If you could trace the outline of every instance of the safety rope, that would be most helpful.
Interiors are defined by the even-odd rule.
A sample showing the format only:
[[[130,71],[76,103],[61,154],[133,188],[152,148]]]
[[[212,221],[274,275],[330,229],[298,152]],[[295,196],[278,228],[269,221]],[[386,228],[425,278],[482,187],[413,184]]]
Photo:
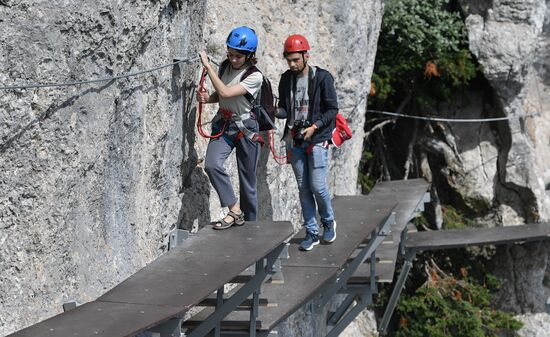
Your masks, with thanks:
[[[35,84],[13,85],[0,87],[0,90],[32,89],[37,88],[55,87],[74,86],[78,85],[94,83],[103,82],[107,82],[140,75],[157,71],[165,68],[172,67],[181,63],[185,63],[189,64],[199,60],[199,57],[194,57],[192,58],[184,59],[175,61],[169,64],[162,65],[149,69],[132,73],[125,74],[104,78],[96,79],[82,80],[71,82]]]
[[[539,112],[530,114],[520,115],[513,115],[504,117],[500,117],[483,119],[458,119],[446,118],[430,117],[411,115],[402,114],[393,112],[374,110],[367,109],[366,111],[368,112],[386,115],[398,117],[408,118],[415,119],[432,121],[451,122],[467,123],[472,122],[477,122],[475,123],[484,122],[488,122],[509,120],[517,118],[524,118],[538,116],[541,114]]]
[[[287,164],[287,155],[278,155],[275,146],[275,129],[270,129],[267,134],[268,140],[268,145],[273,158],[276,163],[280,165],[284,165]],[[217,138],[221,136],[225,130],[227,126],[227,120],[226,120],[220,132],[214,135],[209,135],[203,130],[202,126],[205,125],[202,122],[203,103],[199,102],[198,107],[197,128],[200,135],[205,138],[210,139]],[[205,91],[205,85],[204,85],[207,73],[205,68],[203,68],[200,81],[198,91]],[[219,62],[210,59],[210,63],[211,62],[219,67]],[[277,98],[274,94],[274,98],[277,99]]]
[[[224,118],[224,124],[220,132],[214,135],[214,134],[209,135],[203,130],[202,125],[203,127],[202,121],[203,103],[199,101],[198,106],[197,127],[199,134],[203,137],[208,139],[212,139],[219,138],[224,132],[227,126],[227,119]],[[207,71],[205,67],[203,67],[198,89],[199,92],[203,92],[206,91],[204,83],[206,79]]]
[[[275,149],[275,131],[276,130],[272,129],[268,131],[268,139],[269,147],[275,162],[280,165],[284,165],[288,163],[286,154],[282,156],[277,154],[276,150]]]

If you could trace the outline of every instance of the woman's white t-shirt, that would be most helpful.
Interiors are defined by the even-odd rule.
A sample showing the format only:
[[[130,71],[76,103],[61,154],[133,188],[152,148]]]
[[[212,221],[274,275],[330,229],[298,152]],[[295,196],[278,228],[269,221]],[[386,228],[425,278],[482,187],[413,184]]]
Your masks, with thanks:
[[[256,98],[260,90],[263,78],[262,74],[258,71],[251,74],[242,81],[239,80],[246,71],[247,67],[235,70],[228,64],[221,77],[222,82],[228,86],[239,84],[249,93],[255,98]],[[228,98],[219,98],[219,104],[220,108],[228,109],[235,114],[241,115],[250,112],[252,105],[244,95],[241,95]]]

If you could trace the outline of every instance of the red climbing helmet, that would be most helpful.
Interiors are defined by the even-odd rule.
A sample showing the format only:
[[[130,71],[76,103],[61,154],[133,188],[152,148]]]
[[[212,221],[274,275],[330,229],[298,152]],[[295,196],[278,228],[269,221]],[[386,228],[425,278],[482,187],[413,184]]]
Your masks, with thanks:
[[[306,38],[302,35],[298,34],[294,34],[294,35],[289,36],[286,40],[284,44],[284,53],[285,55],[290,53],[299,52],[305,52],[309,50],[310,50],[310,46]]]

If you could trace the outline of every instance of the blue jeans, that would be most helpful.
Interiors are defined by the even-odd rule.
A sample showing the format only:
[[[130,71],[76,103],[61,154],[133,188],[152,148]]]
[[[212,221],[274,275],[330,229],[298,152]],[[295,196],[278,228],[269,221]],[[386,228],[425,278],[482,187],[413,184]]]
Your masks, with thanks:
[[[311,154],[307,154],[307,148],[292,146],[290,160],[297,182],[299,191],[299,195],[305,227],[307,232],[317,235],[319,234],[319,227],[316,220],[316,210],[318,206],[320,219],[323,224],[328,224],[334,220],[334,214],[331,202],[331,197],[327,182],[328,164],[328,149],[318,144],[313,147]]]

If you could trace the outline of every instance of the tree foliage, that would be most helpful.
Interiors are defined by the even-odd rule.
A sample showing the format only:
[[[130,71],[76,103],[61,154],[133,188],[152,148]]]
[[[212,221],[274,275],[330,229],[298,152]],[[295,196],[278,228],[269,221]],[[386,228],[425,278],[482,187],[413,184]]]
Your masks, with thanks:
[[[487,275],[482,285],[468,275],[467,268],[461,268],[461,278],[455,278],[444,273],[433,266],[426,269],[429,274],[428,281],[413,294],[403,296],[398,305],[399,325],[396,337],[421,337],[425,336],[436,337],[452,336],[457,337],[488,337],[517,336],[517,331],[523,325],[510,314],[492,309],[489,305],[492,294],[500,285],[500,281],[493,276]]]
[[[376,106],[395,110],[406,96],[413,95],[412,103],[419,103],[421,108],[432,105],[440,101],[448,100],[453,90],[468,83],[476,74],[476,67],[467,46],[467,33],[460,15],[447,0],[387,0],[379,40],[373,80],[375,94],[370,103]]]
[[[441,103],[450,101],[478,75],[478,68],[468,48],[468,40],[466,28],[455,0],[386,0],[372,80],[371,92],[368,104],[370,109],[388,111],[419,116],[429,116],[436,115]],[[366,120],[366,139],[364,153],[369,154],[369,158],[363,158],[359,180],[364,190],[368,191],[373,182],[380,180],[404,179],[425,174],[426,165],[422,166],[426,161],[430,162],[430,166],[441,158],[447,158],[444,153],[433,153],[446,148],[456,149],[456,144],[452,144],[453,137],[445,137],[444,124],[386,116],[368,113]],[[449,147],[429,148],[430,144],[445,144]]]

